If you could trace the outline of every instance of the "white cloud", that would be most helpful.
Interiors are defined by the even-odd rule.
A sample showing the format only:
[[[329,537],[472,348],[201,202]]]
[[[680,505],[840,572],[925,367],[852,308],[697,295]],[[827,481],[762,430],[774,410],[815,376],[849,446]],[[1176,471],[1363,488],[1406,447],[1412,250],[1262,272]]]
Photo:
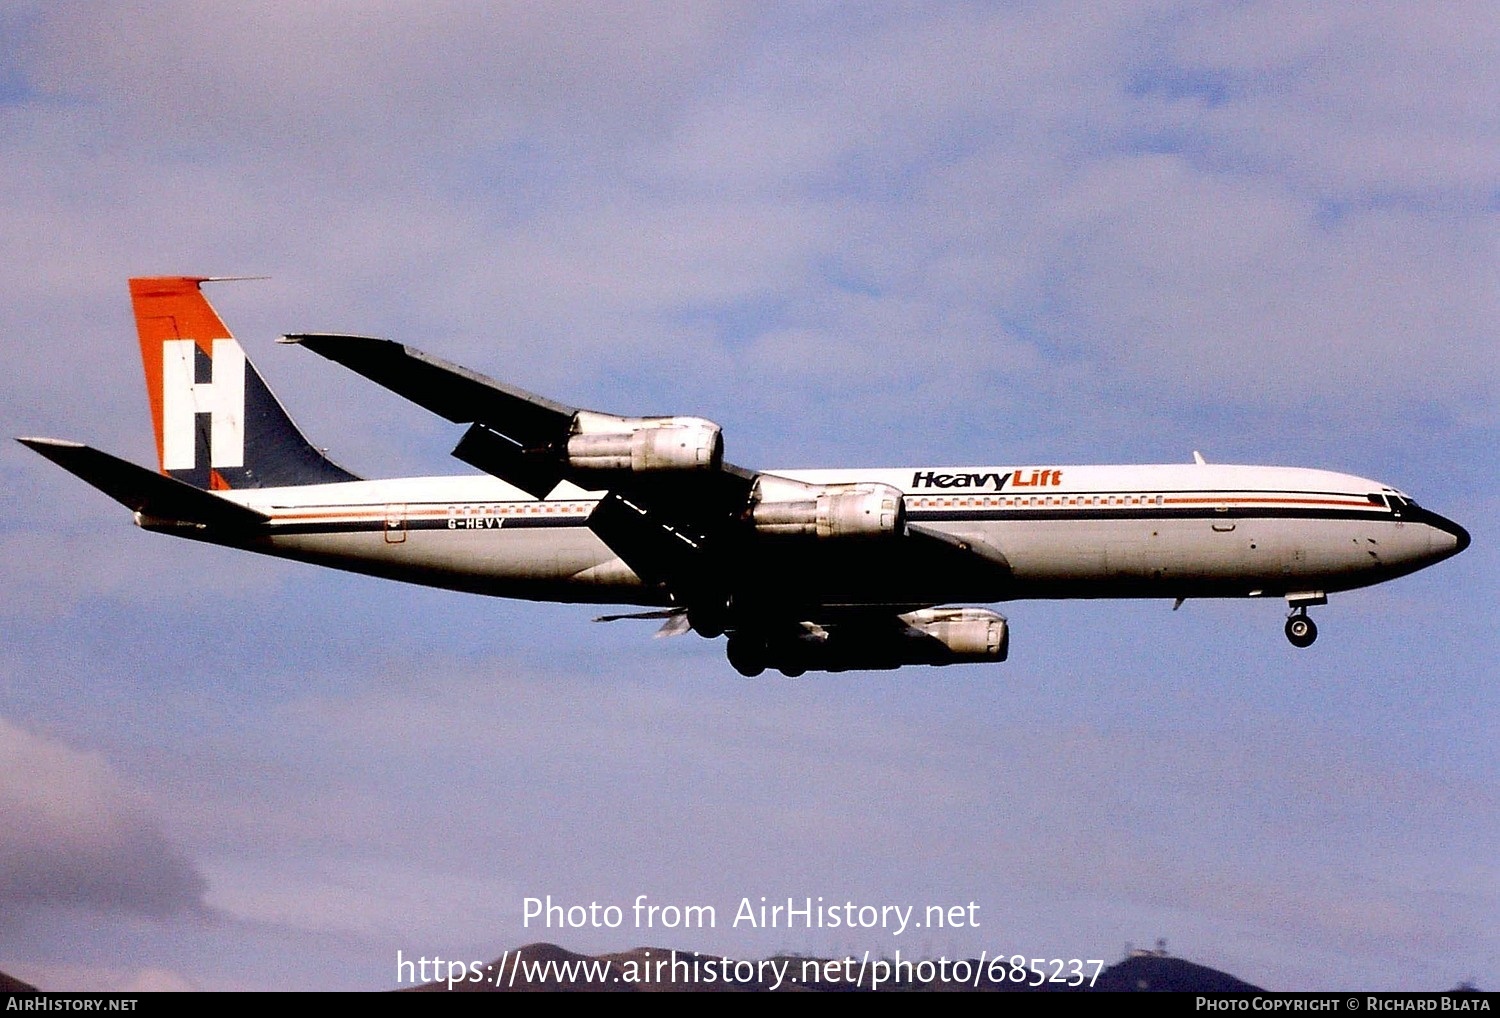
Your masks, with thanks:
[[[307,932],[349,935],[381,943],[398,930],[413,943],[438,944],[458,942],[487,943],[495,938],[497,928],[507,924],[526,893],[502,878],[478,878],[462,872],[443,871],[404,856],[353,859],[346,856],[323,856],[311,860],[279,857],[266,861],[237,857],[208,862],[204,867],[211,887],[207,898],[212,907],[238,920]]]
[[[1340,8],[1277,3],[1217,7],[1197,13],[1171,40],[1173,58],[1186,68],[1227,76],[1234,98],[1205,118],[1215,141],[1325,197],[1401,196],[1488,204],[1500,175],[1493,112],[1500,104],[1500,80],[1493,71],[1500,48],[1500,32],[1485,3],[1450,4],[1439,10],[1404,4],[1369,4]]]
[[[117,777],[101,757],[80,752],[0,719],[0,811],[7,820],[0,827],[0,896],[7,902],[10,919],[40,910],[77,908],[160,917],[201,909],[205,883],[201,875],[163,833],[146,798]]]

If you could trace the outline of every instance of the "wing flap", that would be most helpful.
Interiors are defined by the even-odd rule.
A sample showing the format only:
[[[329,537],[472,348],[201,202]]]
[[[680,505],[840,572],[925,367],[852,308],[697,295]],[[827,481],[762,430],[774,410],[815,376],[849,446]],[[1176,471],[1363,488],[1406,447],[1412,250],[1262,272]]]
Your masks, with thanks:
[[[255,527],[268,521],[268,516],[171,477],[162,475],[80,443],[50,438],[18,438],[19,442],[100,490],[133,511],[158,519],[207,526],[229,528]]]
[[[1009,575],[1011,571],[1010,563],[1002,551],[978,535],[966,534],[953,534],[925,525],[908,523],[906,529],[907,537],[922,542],[928,542],[929,546],[946,547],[965,556],[971,556]]]
[[[530,452],[523,445],[477,422],[470,426],[451,454],[459,460],[502,479],[539,499],[545,499],[564,476],[555,458]]]

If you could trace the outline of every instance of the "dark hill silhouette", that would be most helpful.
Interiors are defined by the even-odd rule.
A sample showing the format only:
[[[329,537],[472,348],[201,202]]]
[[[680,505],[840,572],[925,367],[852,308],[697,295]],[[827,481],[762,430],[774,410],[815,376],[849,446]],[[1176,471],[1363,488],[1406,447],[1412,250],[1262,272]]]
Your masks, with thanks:
[[[553,943],[533,943],[509,952],[489,964],[486,981],[458,982],[451,988],[456,992],[557,992],[562,991],[651,992],[710,991],[733,992],[869,992],[869,977],[857,987],[848,976],[800,981],[805,962],[810,973],[834,960],[781,955],[767,960],[788,976],[777,987],[774,975],[767,979],[757,961],[742,961],[734,978],[724,979],[722,956],[644,947],[624,952],[591,956],[574,953]],[[1103,970],[1092,989],[1097,991],[1228,992],[1258,992],[1258,988],[1223,972],[1159,953],[1143,952]],[[1069,988],[1055,983],[1029,987],[1024,980],[988,979],[989,974],[1002,974],[987,964],[977,982],[895,980],[880,985],[881,992],[1069,992],[1090,987]],[[447,983],[439,981],[409,988],[426,992],[448,990]],[[518,953],[525,963],[512,982]]]
[[[636,988],[617,979],[619,972],[612,962],[607,961],[603,979],[559,979],[555,974],[583,964],[600,960],[592,956],[580,955],[550,943],[532,943],[512,951],[492,962],[487,970],[487,981],[458,981],[450,987],[446,982],[433,982],[410,988],[416,991],[491,992],[499,991],[520,992],[630,992]],[[512,984],[509,979],[510,966],[515,964],[515,954],[520,954],[528,965],[535,965],[537,971],[545,974],[544,978],[529,980],[517,977]],[[492,985],[497,978],[503,981],[501,985]]]
[[[36,992],[37,988],[5,973],[0,971],[0,992]]]
[[[1240,980],[1224,972],[1161,954],[1142,954],[1127,958],[1103,971],[1092,989],[1096,991],[1131,991],[1225,993],[1260,992],[1260,988]]]

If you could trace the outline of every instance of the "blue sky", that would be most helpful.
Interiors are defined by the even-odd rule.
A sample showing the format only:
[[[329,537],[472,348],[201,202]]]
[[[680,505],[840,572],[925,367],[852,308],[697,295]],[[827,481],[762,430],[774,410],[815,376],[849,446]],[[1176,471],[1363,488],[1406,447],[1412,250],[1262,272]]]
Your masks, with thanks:
[[[115,505],[16,445],[2,451],[5,638],[0,654],[0,869],[0,968],[53,987],[387,987],[397,952],[481,959],[538,938],[589,951],[653,944],[753,955],[784,949],[1104,956],[1165,936],[1174,951],[1268,987],[1427,988],[1500,983],[1500,818],[1495,641],[1497,213],[1500,209],[1500,32],[1487,8],[1248,4],[845,6],[501,4],[265,9],[209,4],[13,6],[0,23],[0,252],[7,262],[0,409],[8,433],[68,436],[147,463],[154,455],[123,280],[134,274],[270,275],[212,290],[214,303],[304,429],[365,477],[455,472],[453,428],[274,336],[321,329],[391,336],[572,404],[625,413],[696,413],[724,424],[729,458],[756,467],[1022,462],[1273,462],[1345,470],[1398,485],[1474,533],[1466,555],[1416,576],[1332,600],[1314,649],[1289,648],[1276,604],[1013,603],[1012,659],[1003,666],[744,681],[700,638],[651,641],[649,624],[592,625],[588,608],[496,602],[321,571],[138,533]],[[565,901],[714,903],[726,917],[743,895],[982,905],[982,927],[906,944],[883,934],[526,930],[521,899],[546,894]]]

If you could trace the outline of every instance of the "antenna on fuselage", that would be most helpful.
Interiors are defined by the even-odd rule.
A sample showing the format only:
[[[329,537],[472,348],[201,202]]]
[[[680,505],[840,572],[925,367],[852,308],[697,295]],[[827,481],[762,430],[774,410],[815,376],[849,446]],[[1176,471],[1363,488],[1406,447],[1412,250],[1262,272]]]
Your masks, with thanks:
[[[1193,450],[1193,454],[1194,462],[1198,465],[1206,465],[1206,461],[1199,450]]]

